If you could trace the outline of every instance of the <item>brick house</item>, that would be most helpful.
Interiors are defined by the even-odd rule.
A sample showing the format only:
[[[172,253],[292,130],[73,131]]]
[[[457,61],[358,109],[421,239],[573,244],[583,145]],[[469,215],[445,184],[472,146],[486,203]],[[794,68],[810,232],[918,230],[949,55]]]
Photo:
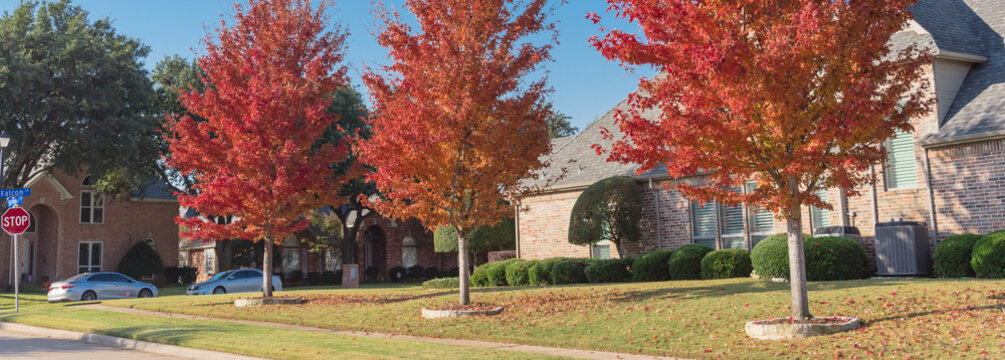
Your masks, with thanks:
[[[888,143],[889,159],[884,165],[873,167],[874,183],[860,190],[862,195],[846,198],[834,188],[818,194],[832,205],[834,210],[804,208],[804,229],[833,225],[853,225],[861,229],[865,247],[872,254],[874,247],[874,224],[894,219],[925,222],[929,226],[933,243],[951,234],[968,233],[985,233],[1005,228],[1005,139],[1005,2],[998,0],[922,0],[911,9],[916,20],[890,40],[894,50],[914,43],[930,50],[937,56],[928,69],[928,78],[938,105],[931,114],[916,120],[914,133],[900,133]],[[570,245],[567,239],[570,212],[580,193],[589,185],[604,178],[621,175],[633,177],[643,190],[643,235],[640,244],[624,246],[629,257],[658,248],[674,248],[691,243],[701,243],[718,248],[736,247],[749,249],[765,236],[785,231],[785,223],[755,208],[693,203],[674,190],[664,191],[657,185],[679,181],[699,182],[700,178],[670,179],[662,169],[638,175],[635,166],[607,162],[590,147],[595,143],[608,148],[612,142],[601,137],[600,128],[615,130],[614,111],[628,108],[623,101],[576,136],[553,140],[552,167],[543,171],[544,175],[560,173],[565,168],[565,177],[540,194],[519,199],[526,211],[518,213],[518,253],[521,258],[535,259],[559,256],[616,256],[614,247],[604,244],[592,247]]]
[[[310,251],[311,245],[299,239],[313,239],[313,234],[306,232],[283,242],[274,253],[280,264],[274,270],[288,278],[293,271],[299,271],[303,274],[340,270],[343,263],[360,264],[361,270],[369,269],[377,275],[367,275],[367,281],[387,281],[390,270],[400,266],[406,268],[416,265],[446,270],[456,267],[456,254],[443,254],[434,252],[433,235],[416,220],[397,221],[374,214],[366,217],[360,223],[354,261],[343,260],[344,243],[339,242],[316,252]],[[248,264],[234,262],[234,255],[237,250],[233,241],[193,241],[181,238],[178,251],[181,264],[197,268],[197,281],[204,281],[217,272],[245,266],[260,268],[258,263]],[[192,212],[186,216],[195,216]]]
[[[142,192],[118,198],[98,193],[90,176],[74,176],[52,169],[30,179],[25,186],[31,189],[31,196],[25,197],[23,206],[32,216],[32,224],[19,241],[19,266],[24,279],[29,283],[40,284],[67,278],[82,272],[97,271],[115,271],[122,257],[135,242],[144,241],[150,242],[160,255],[164,266],[174,266],[177,262],[178,228],[173,219],[178,214],[178,202],[163,184],[151,184]],[[0,245],[0,289],[13,285],[12,240],[4,234]]]

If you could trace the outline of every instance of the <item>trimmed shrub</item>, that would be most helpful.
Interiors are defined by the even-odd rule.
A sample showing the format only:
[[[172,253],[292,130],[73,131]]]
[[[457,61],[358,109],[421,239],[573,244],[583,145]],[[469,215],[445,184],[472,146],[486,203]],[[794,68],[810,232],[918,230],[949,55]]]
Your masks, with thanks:
[[[588,262],[586,259],[564,259],[555,263],[551,270],[551,284],[575,284],[589,282],[584,272]]]
[[[518,261],[508,264],[505,268],[506,281],[511,286],[525,286],[530,285],[529,271],[531,267],[539,262],[535,260],[529,261]]]
[[[431,279],[439,277],[439,269],[436,267],[426,267],[424,270],[424,277],[427,279]]]
[[[341,270],[333,271],[326,271],[321,273],[322,282],[325,284],[332,285],[341,284],[342,274]]]
[[[193,267],[189,266],[179,267],[178,270],[179,282],[186,285],[194,283],[197,277],[197,269]]]
[[[410,279],[420,279],[424,277],[425,275],[425,271],[423,267],[419,265],[413,265],[415,266],[408,267],[407,270],[407,277]]]
[[[482,287],[489,286],[487,271],[487,265],[490,264],[485,264],[474,269],[469,278],[470,285],[476,287]]]
[[[586,277],[590,283],[604,283],[627,282],[632,280],[632,275],[629,269],[629,263],[624,259],[610,259],[599,261],[588,266],[584,270]]]
[[[292,283],[300,282],[303,278],[304,276],[303,272],[298,270],[295,270],[290,272],[286,278]]]
[[[687,244],[673,251],[667,262],[670,280],[692,280],[701,279],[701,262],[705,255],[715,250],[705,245],[697,244]]]
[[[118,266],[117,271],[135,279],[140,279],[146,276],[160,273],[163,269],[163,264],[159,255],[153,247],[146,241],[138,241],[131,247],[122,258]]]
[[[443,272],[440,273],[440,277],[459,277],[459,268],[455,267],[452,267]]]
[[[309,272],[306,276],[305,278],[308,283],[314,285],[321,283],[321,273],[317,272]]]
[[[634,261],[633,265],[631,266],[632,278],[633,281],[663,281],[670,280],[669,269],[667,264],[673,252],[672,250],[664,249],[660,249],[644,254]]]
[[[393,282],[397,282],[405,280],[407,276],[407,270],[402,267],[394,267],[388,271],[389,278]]]
[[[719,279],[749,277],[753,269],[751,259],[749,252],[744,249],[737,249],[725,249],[717,251],[712,251],[705,255],[701,261],[701,274],[703,279]]]
[[[530,268],[528,273],[528,277],[531,285],[545,285],[552,284],[552,278],[551,271],[554,265],[558,262],[567,259],[559,257],[560,258],[550,258],[541,260]]]
[[[459,289],[459,277],[449,277],[447,278],[440,278],[424,281],[421,286],[425,289]]]
[[[179,284],[179,267],[165,267],[163,270],[166,285],[167,284]]]
[[[482,266],[485,267],[487,272],[488,286],[507,286],[506,271],[507,266],[515,262],[521,262],[525,260],[513,258],[507,260],[489,263]]]
[[[847,280],[868,278],[871,273],[869,266],[869,259],[863,246],[857,241],[853,239],[840,237],[816,237],[803,243],[806,262],[807,280],[813,281]]]
[[[760,277],[765,279],[780,278],[789,279],[789,265],[787,247],[787,234],[782,233],[769,236],[756,244],[753,248],[751,254],[752,265],[755,273]],[[804,244],[809,242],[813,237],[809,234],[803,234]]]
[[[959,277],[974,277],[975,273],[971,264],[971,257],[975,244],[981,239],[982,235],[967,234],[948,236],[938,243],[933,254],[933,268],[935,276],[948,278]]]
[[[983,236],[974,246],[971,259],[971,264],[976,276],[980,278],[1005,278],[1005,229]]]

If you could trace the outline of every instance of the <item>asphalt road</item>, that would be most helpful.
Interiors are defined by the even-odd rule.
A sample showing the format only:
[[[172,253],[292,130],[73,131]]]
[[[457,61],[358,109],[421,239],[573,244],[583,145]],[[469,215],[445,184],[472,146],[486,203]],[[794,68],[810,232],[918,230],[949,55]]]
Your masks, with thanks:
[[[147,359],[185,359],[132,350],[121,349],[92,344],[80,341],[54,339],[43,337],[12,332],[5,330],[0,330],[0,359],[8,360],[13,359],[65,359],[82,360]]]

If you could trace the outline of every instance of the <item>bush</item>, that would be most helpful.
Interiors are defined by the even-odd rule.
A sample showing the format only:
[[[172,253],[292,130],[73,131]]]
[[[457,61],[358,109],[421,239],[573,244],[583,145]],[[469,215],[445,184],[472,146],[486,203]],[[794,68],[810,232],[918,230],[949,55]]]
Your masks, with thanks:
[[[167,284],[179,284],[179,267],[165,267],[163,270],[166,285]]]
[[[550,272],[551,274],[551,284],[575,284],[589,282],[585,274],[585,269],[588,263],[587,259],[564,259],[555,263]]]
[[[590,283],[604,283],[627,282],[632,280],[632,275],[629,269],[629,262],[624,259],[610,259],[599,261],[588,266],[584,269],[585,275]]]
[[[975,273],[971,263],[971,257],[975,244],[981,239],[981,235],[968,234],[950,236],[944,239],[937,244],[933,257],[933,268],[935,276],[948,278],[959,277],[974,277]]]
[[[140,279],[146,276],[160,273],[163,269],[163,264],[159,255],[153,247],[145,241],[139,241],[134,244],[126,253],[120,261],[118,266],[117,271],[135,279]]]
[[[440,272],[440,277],[459,277],[459,268],[455,267],[453,267],[441,273]]]
[[[765,279],[780,278],[789,279],[789,265],[787,247],[787,234],[782,233],[769,236],[756,244],[753,248],[751,254],[752,265],[755,273],[760,277]],[[803,234],[804,244],[809,242],[813,237],[809,234]]]
[[[518,261],[508,264],[505,268],[506,281],[511,286],[525,286],[530,285],[529,272],[531,267],[539,262],[535,260],[529,261]]]
[[[368,280],[372,281],[376,281],[380,275],[380,269],[376,267],[372,266],[366,268],[364,273],[367,279]]]
[[[407,276],[407,270],[402,267],[393,267],[388,273],[391,282],[397,282],[405,280]]]
[[[426,267],[424,270],[424,277],[427,279],[431,279],[439,277],[439,269],[436,267]]]
[[[494,262],[483,265],[486,269],[487,273],[486,274],[488,282],[488,286],[504,286],[508,285],[506,277],[506,269],[508,265],[517,262],[522,262],[525,260],[513,258],[507,260]]]
[[[688,244],[679,248],[672,253],[667,262],[670,279],[675,280],[692,280],[701,279],[701,263],[706,254],[715,250],[705,245],[697,244]]]
[[[487,272],[487,263],[474,269],[469,279],[471,286],[482,287],[489,286],[489,282]]]
[[[341,284],[342,276],[341,269],[336,271],[326,271],[321,273],[321,281],[325,284],[332,285]]]
[[[302,272],[298,270],[294,270],[289,273],[286,278],[292,283],[300,282],[303,278],[304,276],[303,272]]]
[[[425,276],[425,272],[423,267],[419,265],[413,265],[415,266],[408,267],[407,270],[407,277],[410,279],[420,279],[424,277]]]
[[[182,284],[186,284],[186,285],[194,283],[197,277],[197,269],[189,266],[183,267],[178,267],[178,277],[179,275],[178,281]]]
[[[868,257],[863,246],[857,241],[853,239],[840,237],[816,237],[803,243],[806,263],[806,273],[808,281],[822,281],[860,279],[868,278],[871,273]]]
[[[673,252],[672,250],[664,249],[660,249],[644,254],[635,260],[631,268],[632,276],[632,281],[664,281],[670,278],[668,265],[667,264]]]
[[[321,283],[321,274],[318,272],[309,272],[306,276],[306,281],[310,284],[315,285]]]
[[[558,262],[569,258],[549,258],[540,261],[529,269],[528,274],[529,281],[531,285],[546,285],[551,284],[552,278],[551,271],[553,266]]]
[[[703,279],[720,279],[744,277],[749,277],[753,268],[751,258],[749,252],[744,249],[726,249],[722,250],[710,252],[701,260],[701,274]]]
[[[971,259],[971,264],[976,276],[980,278],[1005,278],[1005,229],[983,236],[974,246]]]
[[[459,289],[459,277],[449,277],[447,278],[440,278],[424,281],[421,286],[425,289]]]

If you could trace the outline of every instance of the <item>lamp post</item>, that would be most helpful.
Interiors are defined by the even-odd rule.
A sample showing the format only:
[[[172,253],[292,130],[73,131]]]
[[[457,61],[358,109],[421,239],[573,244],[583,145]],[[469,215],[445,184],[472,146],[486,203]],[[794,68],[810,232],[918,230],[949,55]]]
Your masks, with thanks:
[[[19,303],[18,299],[19,287],[19,278],[14,275],[14,272],[20,268],[17,265],[18,255],[16,237],[14,237],[15,241],[12,245],[12,251],[11,251],[13,260],[11,263],[11,270],[9,279],[9,283],[14,281],[15,289],[15,312],[19,312]],[[5,159],[5,151],[9,144],[12,137],[5,131],[0,134],[0,188],[3,188],[6,174],[4,167]]]

